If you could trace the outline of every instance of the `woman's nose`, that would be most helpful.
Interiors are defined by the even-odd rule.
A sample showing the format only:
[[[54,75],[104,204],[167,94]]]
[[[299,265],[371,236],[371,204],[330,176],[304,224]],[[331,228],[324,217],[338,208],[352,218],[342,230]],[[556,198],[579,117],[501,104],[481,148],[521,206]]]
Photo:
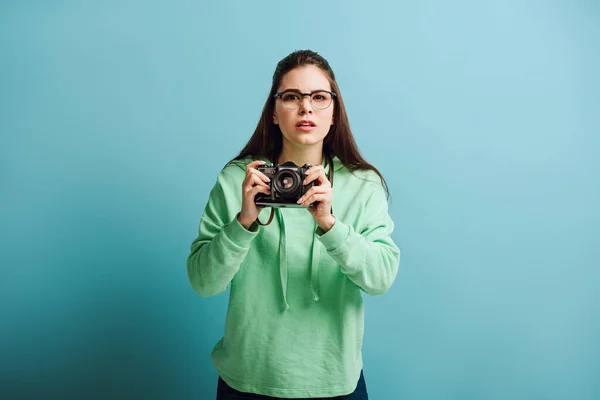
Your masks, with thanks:
[[[310,98],[308,96],[304,96],[301,101],[300,105],[300,109],[301,111],[312,112],[312,106],[310,102]]]

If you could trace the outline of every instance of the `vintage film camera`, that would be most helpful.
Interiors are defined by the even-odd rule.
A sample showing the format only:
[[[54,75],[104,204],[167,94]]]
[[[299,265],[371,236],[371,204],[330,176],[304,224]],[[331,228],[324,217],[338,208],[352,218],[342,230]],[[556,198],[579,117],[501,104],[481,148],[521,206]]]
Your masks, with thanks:
[[[255,197],[255,203],[257,206],[278,208],[285,207],[303,207],[297,203],[297,200],[305,194],[310,188],[314,186],[314,182],[311,182],[306,185],[302,183],[306,177],[305,173],[312,165],[306,164],[301,167],[290,161],[281,164],[257,166],[257,170],[266,175],[272,181],[268,182],[271,194],[258,193]]]

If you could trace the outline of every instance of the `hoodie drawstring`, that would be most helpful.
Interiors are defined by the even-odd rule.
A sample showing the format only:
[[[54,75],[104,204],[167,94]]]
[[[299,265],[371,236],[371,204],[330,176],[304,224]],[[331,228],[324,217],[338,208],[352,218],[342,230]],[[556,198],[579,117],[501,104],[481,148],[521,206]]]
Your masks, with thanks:
[[[288,277],[287,262],[287,249],[285,229],[285,224],[282,213],[280,208],[277,208],[276,211],[277,217],[279,220],[281,232],[280,237],[279,249],[280,257],[280,275],[282,288],[283,300],[283,306],[285,310],[289,310],[289,305],[287,302],[287,281]]]
[[[315,221],[315,228],[313,234],[312,252],[311,273],[311,288],[313,296],[313,300],[319,301],[319,288],[318,275],[320,256],[320,244],[316,238],[317,236],[316,231],[318,227]]]
[[[283,300],[283,306],[284,310],[288,310],[290,307],[287,301],[287,287],[288,275],[287,252],[286,230],[283,215],[280,208],[276,208],[276,212],[281,231],[279,247],[280,257],[280,275]],[[313,233],[313,237],[311,253],[311,289],[314,301],[319,301],[319,277],[318,273],[319,269],[320,253],[320,244],[316,237],[316,231],[318,227],[315,221],[315,227]]]

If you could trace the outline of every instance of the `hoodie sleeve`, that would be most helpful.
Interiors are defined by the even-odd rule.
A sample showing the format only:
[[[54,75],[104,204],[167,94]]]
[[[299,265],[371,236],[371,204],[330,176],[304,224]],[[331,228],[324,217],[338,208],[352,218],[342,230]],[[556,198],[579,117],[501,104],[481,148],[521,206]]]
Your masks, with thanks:
[[[233,219],[229,219],[223,187],[223,179],[217,179],[217,182],[211,191],[208,201],[200,221],[197,238],[191,243],[191,251],[186,261],[188,277],[192,287],[200,296],[204,297],[218,294],[224,291],[238,271],[249,250],[252,240],[257,236],[259,227],[255,222],[248,231],[237,221],[237,214]]]
[[[396,277],[400,260],[400,251],[390,236],[394,229],[394,223],[388,213],[388,205],[383,186],[379,184],[373,184],[374,189],[370,194],[364,208],[365,215],[360,219],[366,222],[359,233],[353,227],[341,221],[336,216],[336,221],[332,228],[326,233],[319,229],[317,231],[317,236],[330,255],[340,266],[342,272],[365,292],[370,295],[380,295],[385,293],[391,286]]]

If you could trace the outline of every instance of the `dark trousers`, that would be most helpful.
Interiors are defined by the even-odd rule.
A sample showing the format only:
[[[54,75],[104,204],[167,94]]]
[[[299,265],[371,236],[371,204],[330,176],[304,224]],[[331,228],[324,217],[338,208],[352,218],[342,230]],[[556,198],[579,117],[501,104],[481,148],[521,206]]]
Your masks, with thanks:
[[[218,378],[217,395],[216,400],[290,400],[249,393],[240,392],[232,388],[220,377]],[[360,377],[355,391],[350,394],[343,396],[339,396],[327,398],[315,398],[312,400],[368,400],[368,395],[364,378],[363,371],[361,370]]]

